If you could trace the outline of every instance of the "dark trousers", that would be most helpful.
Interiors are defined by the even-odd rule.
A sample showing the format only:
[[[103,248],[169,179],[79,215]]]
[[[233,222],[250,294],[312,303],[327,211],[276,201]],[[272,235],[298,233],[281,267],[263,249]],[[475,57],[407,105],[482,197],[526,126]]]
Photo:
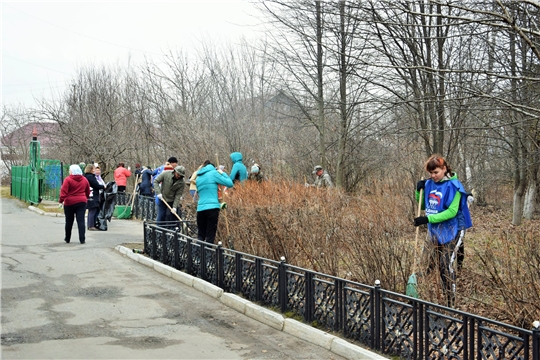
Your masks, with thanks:
[[[171,212],[162,199],[157,204],[157,213],[156,224],[161,227],[173,229],[181,226],[180,222],[178,221],[178,217]],[[177,209],[177,215],[181,218],[182,216],[181,205]],[[172,209],[173,202],[167,202]]]
[[[462,245],[463,237],[466,231],[462,230],[457,232],[458,233],[455,239],[445,244],[437,246],[436,251],[438,256],[440,276],[442,282],[443,292],[447,307],[454,307],[455,303],[456,285],[456,271],[455,266],[459,251]]]
[[[171,212],[165,203],[164,200],[159,200],[157,208],[157,216],[156,221],[158,226],[163,225],[163,223],[161,222],[168,221],[172,221],[176,220],[176,218]],[[173,204],[173,202],[167,202],[167,203],[171,208]]]
[[[87,227],[90,228],[95,227],[96,216],[99,211],[99,208],[97,207],[89,209],[88,208]]]
[[[83,202],[68,206],[64,206],[65,221],[65,241],[68,242],[71,240],[72,229],[75,218],[77,222],[79,236],[79,240],[81,243],[85,243],[85,223],[84,219],[86,208],[86,202]]]
[[[205,241],[209,243],[214,243],[217,230],[218,220],[220,211],[218,207],[217,209],[211,209],[197,212],[198,239],[198,240]]]

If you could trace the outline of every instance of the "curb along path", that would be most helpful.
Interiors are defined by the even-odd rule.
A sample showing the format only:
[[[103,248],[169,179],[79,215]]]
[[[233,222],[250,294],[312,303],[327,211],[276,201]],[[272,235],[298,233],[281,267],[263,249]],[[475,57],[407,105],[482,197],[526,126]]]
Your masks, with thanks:
[[[255,304],[239,296],[225,292],[220,288],[214,285],[142,255],[133,252],[132,250],[118,244],[115,249],[125,256],[162,274],[208,295],[220,301],[225,305],[249,317],[267,325],[275,329],[289,334],[319,346],[345,358],[350,359],[389,359],[387,358],[355,345],[341,338],[337,337],[298,321],[284,317],[280,314],[263,307]]]

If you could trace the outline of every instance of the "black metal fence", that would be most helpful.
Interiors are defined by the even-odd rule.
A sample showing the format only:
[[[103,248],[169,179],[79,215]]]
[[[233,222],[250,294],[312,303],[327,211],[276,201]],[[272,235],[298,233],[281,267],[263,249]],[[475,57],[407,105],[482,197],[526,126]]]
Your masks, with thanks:
[[[380,352],[405,359],[493,359],[540,360],[540,325],[531,330],[520,328],[475,315],[385,290],[377,283],[371,286],[293,266],[284,262],[267,259],[225,248],[220,245],[199,242],[195,239],[197,228],[193,221],[163,223],[158,226],[152,219],[156,218],[155,201],[153,197],[136,196],[132,212],[136,218],[144,219],[144,253],[153,259],[216,285],[227,292],[239,294],[247,299],[279,310],[283,313],[300,316],[308,323],[319,328],[340,333],[345,337]],[[131,204],[131,194],[119,193],[117,204]]]
[[[308,323],[319,328],[340,333],[344,336],[368,347],[386,354],[406,359],[527,359],[540,360],[540,328],[527,330],[382,289],[380,283],[370,286],[315,272],[288,264],[284,261],[271,260],[195,240],[182,231],[194,225],[189,221],[158,225],[153,221],[144,221],[144,252],[153,259],[214,284],[227,292],[239,294],[252,301],[289,313],[299,315]]]

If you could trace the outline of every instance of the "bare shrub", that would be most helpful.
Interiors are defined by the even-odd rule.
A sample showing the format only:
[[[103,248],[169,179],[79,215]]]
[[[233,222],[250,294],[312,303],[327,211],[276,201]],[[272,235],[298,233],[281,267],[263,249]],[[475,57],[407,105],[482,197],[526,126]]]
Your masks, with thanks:
[[[469,300],[485,306],[489,306],[500,320],[510,322],[518,326],[529,328],[532,321],[540,318],[540,245],[538,241],[540,234],[540,229],[524,223],[521,227],[497,232],[492,236],[483,239],[483,246],[477,246],[473,249],[474,253],[473,262],[474,266],[470,270],[471,276],[476,279],[476,288],[470,294]]]
[[[325,190],[305,187],[301,184],[284,181],[265,182],[261,184],[248,182],[231,190],[227,198],[228,210],[222,214],[219,226],[218,240],[241,251],[276,260],[283,256],[293,265],[369,284],[379,279],[385,289],[403,293],[412,269],[415,256],[419,258],[418,275],[418,289],[422,300],[443,303],[438,266],[429,274],[425,272],[430,246],[426,241],[426,229],[422,227],[419,238],[419,253],[414,252],[415,229],[412,225],[413,213],[410,196],[412,191],[404,181],[390,180],[366,182],[364,189],[359,195],[353,196],[336,189]],[[511,206],[504,206],[510,193],[498,188],[494,190],[499,197],[496,205],[473,207],[472,212],[474,227],[468,231],[465,240],[465,263],[457,278],[456,307],[462,310],[529,329],[532,320],[540,319],[540,257],[540,228],[535,221],[525,222],[520,228],[510,225]]]
[[[296,183],[282,182],[247,183],[234,189],[227,199],[228,207],[226,216],[229,227],[228,236],[225,221],[221,220],[218,239],[229,245],[231,241],[236,249],[276,260],[285,255],[287,263],[369,284],[379,279],[387,289],[402,291],[409,275],[412,260],[411,251],[414,238],[414,229],[411,224],[412,217],[404,216],[410,209],[406,198],[399,189],[372,188],[369,195],[351,196],[336,189],[323,189],[307,188]]]

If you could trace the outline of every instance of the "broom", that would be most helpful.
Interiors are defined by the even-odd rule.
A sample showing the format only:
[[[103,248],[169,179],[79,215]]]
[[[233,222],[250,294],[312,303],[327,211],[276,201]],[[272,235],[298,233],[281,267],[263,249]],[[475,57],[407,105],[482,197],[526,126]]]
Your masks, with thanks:
[[[417,264],[418,242],[419,232],[420,228],[418,226],[416,229],[416,233],[414,251],[414,256],[413,269],[412,273],[408,279],[406,290],[406,295],[415,298],[419,298],[417,286],[417,281],[416,270]],[[423,189],[420,189],[417,216],[419,217],[421,214],[421,208],[423,192]]]
[[[135,197],[137,186],[139,175],[138,173],[136,176],[135,184],[131,200],[131,204],[130,206],[126,205],[123,212],[116,217],[119,219],[127,219],[131,217],[131,212],[133,208]]]

